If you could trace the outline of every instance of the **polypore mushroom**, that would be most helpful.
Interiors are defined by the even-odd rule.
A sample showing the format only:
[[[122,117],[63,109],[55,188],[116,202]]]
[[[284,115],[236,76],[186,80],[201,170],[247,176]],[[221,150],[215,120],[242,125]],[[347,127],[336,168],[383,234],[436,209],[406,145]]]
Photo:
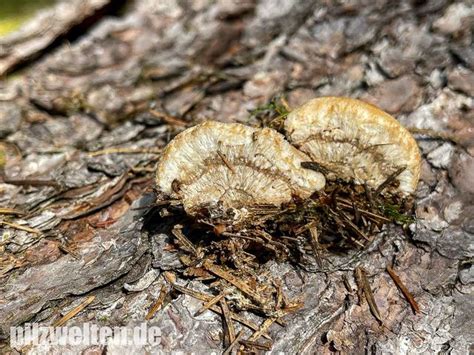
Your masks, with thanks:
[[[390,177],[398,173],[396,178],[399,182],[398,193],[405,196],[414,192],[419,178],[421,158],[416,141],[408,131],[394,118],[376,107],[356,99],[333,97],[324,97],[314,99],[293,111],[288,115],[284,126],[288,140],[302,151],[308,154],[312,160],[331,172],[327,177],[336,177],[347,180],[351,180],[361,184],[365,183],[372,188],[376,188]]]
[[[280,133],[268,128],[260,129],[233,123],[224,123],[209,121],[188,129],[176,136],[165,148],[157,169],[156,183],[159,191],[181,200],[187,213],[193,215],[203,207],[219,203],[226,208],[239,208],[262,204],[269,204],[278,206],[289,201],[294,197],[307,198],[314,192],[324,187],[325,179],[323,175],[317,172],[301,168],[301,163],[310,158],[289,144]]]

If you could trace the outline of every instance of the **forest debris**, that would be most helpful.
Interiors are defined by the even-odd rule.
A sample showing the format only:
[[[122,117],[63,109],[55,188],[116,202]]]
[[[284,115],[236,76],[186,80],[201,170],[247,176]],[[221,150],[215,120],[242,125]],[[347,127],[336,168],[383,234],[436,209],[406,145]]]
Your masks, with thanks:
[[[199,310],[195,312],[194,316],[196,317],[200,315],[217,303],[226,295],[226,292],[221,292],[221,293],[213,298],[209,301],[204,304]]]
[[[34,228],[32,228],[15,223],[4,221],[0,221],[0,224],[6,225],[13,228],[20,230],[21,230],[35,234],[39,234],[43,233],[39,230]]]
[[[164,112],[157,111],[157,110],[152,109],[148,111],[154,116],[161,119],[165,122],[171,125],[183,127],[187,126],[189,123],[178,118],[174,116],[172,116]]]
[[[90,157],[94,157],[102,155],[115,154],[161,154],[162,149],[156,148],[139,148],[119,147],[110,147],[112,148],[107,148],[105,149],[87,153]]]
[[[161,288],[160,293],[157,299],[150,308],[150,309],[145,317],[145,320],[150,320],[162,307],[167,295],[168,295],[169,291],[166,284],[163,284]]]
[[[230,273],[225,270],[221,267],[214,264],[207,259],[203,264],[205,269],[227,281],[236,287],[243,292],[243,293],[261,306],[265,306],[265,301],[248,285],[243,281],[234,276]]]
[[[386,267],[387,271],[393,280],[397,287],[398,287],[409,303],[414,313],[416,314],[420,312],[419,306],[413,296],[401,280],[400,278],[395,272],[388,264]]]
[[[205,294],[177,284],[171,280],[169,273],[167,277],[165,274],[165,277],[170,284],[178,291],[182,293],[190,296],[202,301],[207,302],[211,301],[213,297]],[[260,328],[252,322],[248,320],[244,317],[230,311],[230,318],[238,322],[252,330],[256,331]],[[222,315],[222,309],[216,306],[212,306],[208,308],[217,314]],[[263,332],[262,336],[269,339],[269,335]]]
[[[264,343],[260,343],[255,341],[245,340],[240,340],[239,343],[243,345],[247,348],[251,349],[267,351],[270,351],[272,347],[272,344],[269,342]]]
[[[314,256],[319,267],[322,268],[322,262],[319,250],[320,248],[318,237],[318,233],[316,228],[317,227],[313,226],[309,228],[311,245],[313,252]]]
[[[237,335],[234,340],[227,348],[223,353],[223,355],[227,355],[231,354],[232,351],[239,342],[244,333],[242,329]]]
[[[368,281],[365,269],[361,267],[356,267],[355,272],[356,279],[359,289],[359,297],[363,293],[365,297],[371,311],[375,318],[383,325],[383,321],[376,303],[373,294],[372,290]]]
[[[73,250],[68,246],[62,243],[60,243],[59,245],[58,243],[58,248],[65,253],[70,255],[77,260],[80,260],[81,258],[80,254]]]
[[[4,207],[0,207],[0,214],[11,215],[24,215],[25,213],[25,212],[15,209]]]
[[[235,330],[234,326],[232,322],[230,311],[227,303],[224,297],[220,301],[220,306],[222,310],[224,331],[224,347],[227,347],[234,342],[235,338]]]
[[[172,230],[172,234],[182,243],[184,247],[193,253],[196,257],[200,258],[202,254],[187,237],[183,234],[182,230],[183,226],[178,224],[174,226]]]
[[[11,178],[4,176],[3,177],[3,182],[9,184],[17,186],[30,186],[39,187],[48,186],[53,187],[57,189],[60,189],[61,187],[59,183],[53,180],[49,180],[29,179]]]
[[[86,298],[83,302],[68,312],[62,317],[53,323],[53,327],[60,327],[65,324],[65,323],[76,315],[89,305],[89,304],[93,302],[96,297],[92,295]]]
[[[255,341],[259,339],[263,334],[267,333],[269,327],[278,319],[274,317],[271,317],[264,320],[264,321],[258,330],[254,332],[248,340],[251,341]]]

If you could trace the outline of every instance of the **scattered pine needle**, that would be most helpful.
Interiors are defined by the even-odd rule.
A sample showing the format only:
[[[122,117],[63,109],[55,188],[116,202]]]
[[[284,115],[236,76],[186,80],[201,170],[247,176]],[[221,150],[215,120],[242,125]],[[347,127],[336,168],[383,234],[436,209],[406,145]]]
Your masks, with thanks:
[[[88,153],[89,157],[94,157],[102,155],[115,154],[160,154],[162,150],[163,149],[155,148],[128,148],[124,147],[120,148],[119,147],[115,148],[109,148]]]
[[[25,213],[25,212],[18,210],[10,208],[2,207],[0,207],[0,214],[11,215],[24,215]]]
[[[355,270],[356,278],[357,284],[358,282],[359,289],[364,294],[370,309],[375,318],[383,325],[383,321],[381,315],[376,303],[370,286],[366,275],[366,271],[361,267],[357,267]]]
[[[165,122],[172,125],[179,126],[183,127],[188,125],[188,122],[182,120],[178,118],[172,116],[163,112],[158,111],[153,109],[148,111],[154,116],[161,119]]]
[[[222,293],[221,293],[204,304],[194,315],[196,317],[200,315],[217,303],[226,295],[223,291]]]
[[[230,346],[235,340],[235,330],[231,317],[231,313],[226,301],[224,297],[220,300],[220,304],[222,311],[222,316],[223,314],[225,333],[224,331],[225,346]]]
[[[25,231],[36,234],[41,234],[41,232],[40,230],[24,226],[14,223],[4,221],[0,221],[0,224],[6,225],[8,226],[16,229]]]
[[[240,339],[241,338],[243,334],[243,330],[241,330],[237,335],[234,340],[229,346],[223,353],[223,355],[227,355],[231,354],[231,353],[235,346],[239,343]]]
[[[60,327],[65,324],[65,323],[76,315],[89,305],[91,303],[94,301],[95,297],[94,295],[87,297],[87,299],[66,314],[61,318],[55,322],[53,323],[53,327]]]
[[[399,277],[391,267],[387,265],[386,268],[387,271],[395,283],[402,293],[406,298],[413,310],[415,314],[419,313],[420,311],[418,303],[416,301],[413,296],[408,290]]]
[[[157,300],[156,301],[151,307],[149,311],[145,317],[145,321],[150,319],[161,309],[168,292],[167,286],[164,283],[161,288],[160,293]]]

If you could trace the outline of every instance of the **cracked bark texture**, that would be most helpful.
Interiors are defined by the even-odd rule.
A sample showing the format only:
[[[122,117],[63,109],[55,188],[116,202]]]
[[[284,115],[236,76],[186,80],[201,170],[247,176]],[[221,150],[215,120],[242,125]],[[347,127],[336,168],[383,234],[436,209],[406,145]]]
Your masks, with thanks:
[[[145,150],[160,147],[183,128],[209,119],[250,124],[258,123],[248,112],[268,102],[274,96],[284,94],[293,108],[316,96],[341,95],[364,99],[395,115],[405,126],[435,131],[449,140],[417,135],[423,157],[422,176],[416,195],[416,220],[407,236],[397,227],[387,228],[367,250],[346,255],[325,255],[325,271],[304,272],[286,264],[268,263],[267,270],[280,277],[287,295],[303,299],[304,308],[286,317],[287,327],[272,326],[273,352],[302,353],[436,353],[466,354],[473,350],[474,222],[474,54],[472,45],[473,7],[470,1],[323,1],[164,1],[138,0],[128,3],[120,17],[105,17],[72,43],[59,44],[15,75],[0,82],[0,145],[6,158],[5,179],[30,179],[54,181],[53,185],[37,186],[0,183],[0,205],[27,212],[13,221],[38,230],[36,234],[1,226],[0,333],[5,343],[0,351],[14,351],[5,344],[9,327],[31,321],[48,325],[92,293],[97,300],[67,323],[73,325],[89,321],[104,325],[133,325],[142,321],[165,281],[159,272],[180,266],[174,254],[165,252],[166,235],[144,230],[140,207],[150,204],[151,175],[138,176],[131,167],[153,167],[157,155]],[[221,318],[209,312],[196,318],[192,316],[202,303],[182,294],[148,322],[162,328],[162,345],[152,350],[198,352],[221,351]],[[382,328],[371,314],[366,302],[357,302],[354,267],[364,266],[385,324]],[[423,312],[415,315],[384,269],[391,265],[416,298]],[[24,40],[1,47],[0,62],[21,52]],[[142,153],[92,155],[87,153],[113,147],[141,149]],[[20,350],[41,353],[56,351],[92,352],[98,349],[41,348]],[[68,30],[69,22],[60,30],[43,30],[49,41]],[[206,286],[194,281],[187,286],[204,291]],[[125,350],[108,346],[107,353],[120,353]],[[349,279],[349,289],[343,286],[343,274]],[[29,52],[22,57],[21,61],[35,57]],[[65,255],[63,246],[75,251]],[[100,6],[107,1],[88,2]]]

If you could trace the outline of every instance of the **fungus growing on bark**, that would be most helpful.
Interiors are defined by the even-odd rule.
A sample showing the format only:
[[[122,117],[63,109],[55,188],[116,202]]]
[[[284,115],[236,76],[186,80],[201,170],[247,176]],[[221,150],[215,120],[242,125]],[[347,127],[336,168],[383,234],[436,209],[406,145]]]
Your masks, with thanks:
[[[309,160],[309,157],[289,144],[281,134],[269,128],[254,128],[235,123],[224,123],[209,121],[186,130],[175,137],[165,149],[157,169],[156,183],[159,190],[173,198],[181,200],[187,213],[194,216],[201,208],[219,204],[226,208],[238,209],[258,205],[268,204],[277,206],[290,201],[294,197],[307,198],[314,192],[323,188],[326,180],[322,174],[301,167],[301,163]]]
[[[312,160],[330,172],[325,176],[331,179],[336,178],[361,184],[365,183],[370,187],[375,189],[391,177],[400,182],[396,192],[404,196],[411,194],[415,191],[419,179],[421,158],[417,144],[412,135],[391,116],[374,106],[355,99],[334,97],[324,97],[314,99],[291,112],[285,121],[284,127],[287,138],[293,145],[310,156]]]

